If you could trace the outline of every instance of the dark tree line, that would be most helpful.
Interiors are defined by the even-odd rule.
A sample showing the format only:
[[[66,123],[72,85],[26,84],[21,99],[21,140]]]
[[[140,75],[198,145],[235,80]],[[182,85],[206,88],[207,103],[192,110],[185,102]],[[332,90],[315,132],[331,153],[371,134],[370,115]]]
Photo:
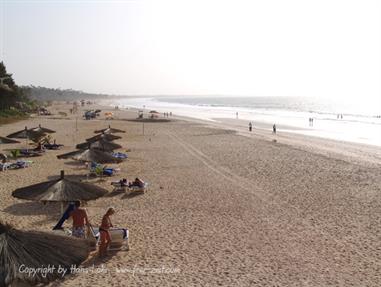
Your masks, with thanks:
[[[3,62],[0,62],[0,117],[9,113],[13,114],[18,111],[23,112],[29,112],[35,110],[38,103],[49,101],[69,101],[85,99],[92,99],[105,98],[107,95],[99,94],[92,94],[70,89],[56,89],[32,86],[17,86],[11,74],[7,72],[6,68]]]
[[[22,89],[16,85],[14,79],[12,78],[12,74],[8,73],[5,66],[3,62],[0,62],[0,110],[4,111],[5,110],[9,110],[13,108],[18,109],[24,105],[30,104],[29,100]]]
[[[85,99],[94,99],[105,98],[106,95],[99,94],[95,94],[87,93],[70,89],[56,89],[43,87],[29,86],[23,86],[22,88],[29,97],[36,100],[43,101],[71,101]]]

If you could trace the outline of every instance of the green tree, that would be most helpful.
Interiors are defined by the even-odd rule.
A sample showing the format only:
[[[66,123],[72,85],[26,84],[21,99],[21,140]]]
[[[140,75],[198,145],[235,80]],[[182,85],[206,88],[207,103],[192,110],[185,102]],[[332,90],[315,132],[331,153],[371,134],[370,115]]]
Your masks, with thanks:
[[[7,73],[6,67],[3,62],[0,62],[0,80],[1,78],[0,85],[0,110],[8,110],[12,107],[16,107],[19,104],[27,100],[22,91],[15,83],[14,79],[12,78],[12,74]]]

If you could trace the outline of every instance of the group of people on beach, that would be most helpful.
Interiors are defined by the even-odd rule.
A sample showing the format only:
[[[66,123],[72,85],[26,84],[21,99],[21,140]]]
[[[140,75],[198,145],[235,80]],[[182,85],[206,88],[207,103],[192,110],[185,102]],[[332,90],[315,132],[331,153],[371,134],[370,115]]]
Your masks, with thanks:
[[[73,221],[72,236],[79,238],[86,238],[86,225],[90,229],[92,227],[88,218],[87,211],[83,208],[81,208],[81,204],[79,200],[74,203],[74,210],[70,212],[70,216]],[[107,255],[107,251],[111,243],[110,228],[113,227],[112,223],[110,218],[115,212],[114,208],[110,207],[104,215],[102,219],[101,223],[99,227],[100,240],[99,247],[99,256],[103,257]]]
[[[134,186],[143,188],[145,184],[144,181],[137,177],[133,182],[127,180],[129,179],[124,178],[119,181],[120,185],[126,187],[134,187]]]
[[[249,122],[249,132],[252,132],[253,125],[252,122]],[[276,124],[273,124],[272,130],[273,128],[273,133],[276,134]]]

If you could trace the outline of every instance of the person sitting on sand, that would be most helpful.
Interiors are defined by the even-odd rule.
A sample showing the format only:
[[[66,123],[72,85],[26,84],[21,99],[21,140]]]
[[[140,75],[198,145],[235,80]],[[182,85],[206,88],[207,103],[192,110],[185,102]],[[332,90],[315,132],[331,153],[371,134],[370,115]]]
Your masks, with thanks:
[[[144,187],[144,181],[143,181],[137,177],[131,184],[130,186]]]
[[[85,225],[88,226],[90,225],[88,218],[87,213],[85,209],[80,208],[80,201],[76,201],[75,204],[75,209],[71,212],[69,216],[73,218],[73,223],[72,236],[79,238],[85,238]]]
[[[124,178],[119,181],[119,182],[121,186],[129,186],[129,183],[127,179],[125,178]]]
[[[37,151],[45,151],[45,148],[43,144],[41,143],[43,142],[39,142],[36,148],[34,149]]]
[[[0,153],[0,159],[2,164],[3,162],[3,164],[7,162],[8,160],[7,155],[3,153]]]
[[[110,216],[114,214],[115,210],[111,207],[110,207],[105,214],[102,219],[101,225],[99,229],[100,235],[99,256],[103,257],[107,255],[107,250],[111,243],[111,239],[110,235],[109,230],[113,226],[110,219]]]

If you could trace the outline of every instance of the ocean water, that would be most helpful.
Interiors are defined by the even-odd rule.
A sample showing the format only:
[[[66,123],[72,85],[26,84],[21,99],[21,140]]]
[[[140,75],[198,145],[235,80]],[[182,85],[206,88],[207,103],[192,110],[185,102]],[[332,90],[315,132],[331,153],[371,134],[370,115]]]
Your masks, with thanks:
[[[176,115],[211,121],[217,121],[222,118],[228,118],[233,119],[237,118],[237,112],[240,120],[252,121],[255,127],[257,123],[268,124],[268,130],[273,123],[283,127],[278,131],[283,131],[344,141],[381,146],[381,103],[380,99],[353,102],[346,100],[337,101],[325,99],[287,97],[196,97],[180,96],[176,97],[122,97],[108,104],[117,105],[121,107],[132,107],[142,109],[156,110],[160,112],[171,112]],[[313,124],[311,127],[309,118],[313,118]]]

